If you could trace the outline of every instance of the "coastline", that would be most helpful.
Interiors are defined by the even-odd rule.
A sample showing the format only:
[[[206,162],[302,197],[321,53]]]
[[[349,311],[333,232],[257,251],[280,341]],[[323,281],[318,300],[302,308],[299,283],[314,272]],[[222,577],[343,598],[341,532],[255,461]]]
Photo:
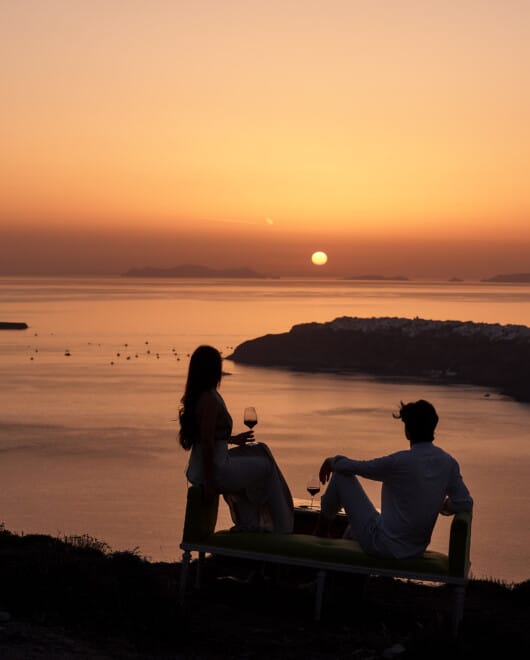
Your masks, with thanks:
[[[318,625],[312,621],[313,575],[305,572],[252,571],[255,565],[212,558],[206,561],[203,589],[187,593],[185,610],[177,610],[177,593],[180,563],[152,563],[133,552],[113,552],[103,543],[89,537],[59,539],[43,535],[18,536],[0,528],[0,577],[3,587],[0,597],[0,610],[12,618],[0,622],[0,652],[4,660],[50,660],[54,658],[128,658],[132,660],[160,658],[268,658],[278,656],[295,659],[368,658],[401,658],[489,657],[506,654],[507,647],[515,645],[522,656],[530,647],[530,633],[527,622],[530,611],[530,580],[511,586],[496,581],[470,580],[462,629],[457,643],[450,640],[446,626],[450,593],[440,600],[440,588],[385,578],[367,580],[336,578],[327,586],[324,618]]]

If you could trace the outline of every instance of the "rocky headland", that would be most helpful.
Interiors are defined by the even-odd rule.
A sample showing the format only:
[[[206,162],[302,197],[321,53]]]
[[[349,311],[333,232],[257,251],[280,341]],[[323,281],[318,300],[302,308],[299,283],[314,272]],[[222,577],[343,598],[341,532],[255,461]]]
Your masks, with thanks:
[[[266,276],[251,269],[246,267],[235,268],[231,269],[215,269],[201,265],[195,264],[184,264],[169,268],[160,268],[148,266],[139,268],[133,268],[122,275],[126,277],[159,278],[197,278],[258,279],[264,279]]]
[[[495,389],[519,401],[530,402],[530,330],[528,326],[383,317],[379,318],[342,317],[326,323],[310,323],[295,325],[289,332],[267,335],[241,343],[228,358],[235,362],[254,365],[284,367],[300,370],[356,372],[382,377],[423,379],[436,382],[469,384]]]
[[[530,283],[530,273],[513,273],[509,274],[499,274],[482,280],[480,280],[484,282],[513,283]]]
[[[384,281],[408,281],[411,279],[403,275],[387,276],[376,274],[363,274],[361,275],[357,275],[349,276],[344,279],[349,280],[361,280]]]

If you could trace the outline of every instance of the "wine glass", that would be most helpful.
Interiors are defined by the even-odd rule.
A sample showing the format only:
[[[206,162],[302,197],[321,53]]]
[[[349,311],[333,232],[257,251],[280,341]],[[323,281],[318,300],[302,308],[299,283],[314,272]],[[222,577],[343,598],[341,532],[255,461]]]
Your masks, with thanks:
[[[257,415],[255,407],[246,407],[244,411],[244,423],[250,430],[257,424]]]
[[[307,490],[311,497],[311,503],[309,508],[313,509],[313,504],[314,496],[319,493],[321,488],[320,486],[320,482],[317,476],[312,476],[309,480],[307,484]]]
[[[257,415],[255,407],[246,407],[244,411],[244,423],[251,431],[257,423]],[[248,442],[247,445],[255,445],[257,442]]]

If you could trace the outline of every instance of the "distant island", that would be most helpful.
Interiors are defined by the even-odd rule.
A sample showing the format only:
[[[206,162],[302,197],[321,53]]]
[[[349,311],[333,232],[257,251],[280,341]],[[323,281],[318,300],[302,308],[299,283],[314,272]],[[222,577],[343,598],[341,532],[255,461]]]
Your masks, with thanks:
[[[0,330],[23,330],[28,328],[28,324],[21,322],[0,322]]]
[[[499,274],[492,277],[480,280],[483,282],[489,282],[512,283],[530,283],[530,273],[517,273],[515,274]]]
[[[462,282],[463,280],[461,278],[457,277],[452,277],[447,281],[455,283]]]
[[[444,384],[463,383],[497,389],[502,393],[521,401],[530,402],[530,328],[525,326],[399,318],[370,318],[342,317],[326,323],[309,323],[296,325],[288,332],[274,335],[270,334],[240,344],[228,358],[238,363],[266,366],[276,366],[311,371],[357,372],[383,377],[423,379]]]
[[[343,278],[349,280],[365,280],[388,281],[409,281],[408,277],[401,275],[389,276],[385,276],[377,274],[368,274],[364,275],[356,275]]]
[[[161,278],[219,278],[264,279],[266,276],[246,267],[230,269],[213,269],[202,265],[192,264],[184,264],[169,268],[159,268],[148,266],[140,268],[133,268],[122,275],[126,277]]]

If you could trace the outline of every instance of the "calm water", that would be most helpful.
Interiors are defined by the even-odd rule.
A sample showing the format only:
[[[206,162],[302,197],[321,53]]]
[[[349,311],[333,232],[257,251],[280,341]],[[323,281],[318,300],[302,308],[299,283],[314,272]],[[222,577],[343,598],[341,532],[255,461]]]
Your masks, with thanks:
[[[0,332],[0,518],[10,530],[70,535],[87,533],[108,542],[115,550],[136,548],[153,559],[178,560],[186,484],[184,473],[187,457],[176,444],[176,410],[183,388],[188,354],[201,342],[211,343],[227,353],[241,341],[266,333],[287,331],[294,323],[330,320],[338,316],[399,316],[530,324],[530,285],[284,281],[230,282],[108,279],[58,279],[4,278],[0,280],[0,320],[25,321],[32,327],[26,332]],[[473,575],[517,581],[530,578],[529,533],[530,405],[519,404],[479,388],[383,382],[357,377],[292,373],[288,371],[244,367],[228,362],[221,390],[235,419],[235,431],[243,431],[242,417],[244,406],[255,405],[259,419],[255,434],[271,446],[296,497],[306,497],[305,484],[325,456],[341,453],[362,459],[406,448],[401,423],[391,418],[400,400],[426,398],[435,403],[441,418],[436,441],[456,456],[476,502],[472,547]],[[449,520],[439,521],[431,547],[446,551]],[[366,481],[367,492],[378,502],[379,485]],[[222,509],[220,524],[229,524],[226,509]]]

